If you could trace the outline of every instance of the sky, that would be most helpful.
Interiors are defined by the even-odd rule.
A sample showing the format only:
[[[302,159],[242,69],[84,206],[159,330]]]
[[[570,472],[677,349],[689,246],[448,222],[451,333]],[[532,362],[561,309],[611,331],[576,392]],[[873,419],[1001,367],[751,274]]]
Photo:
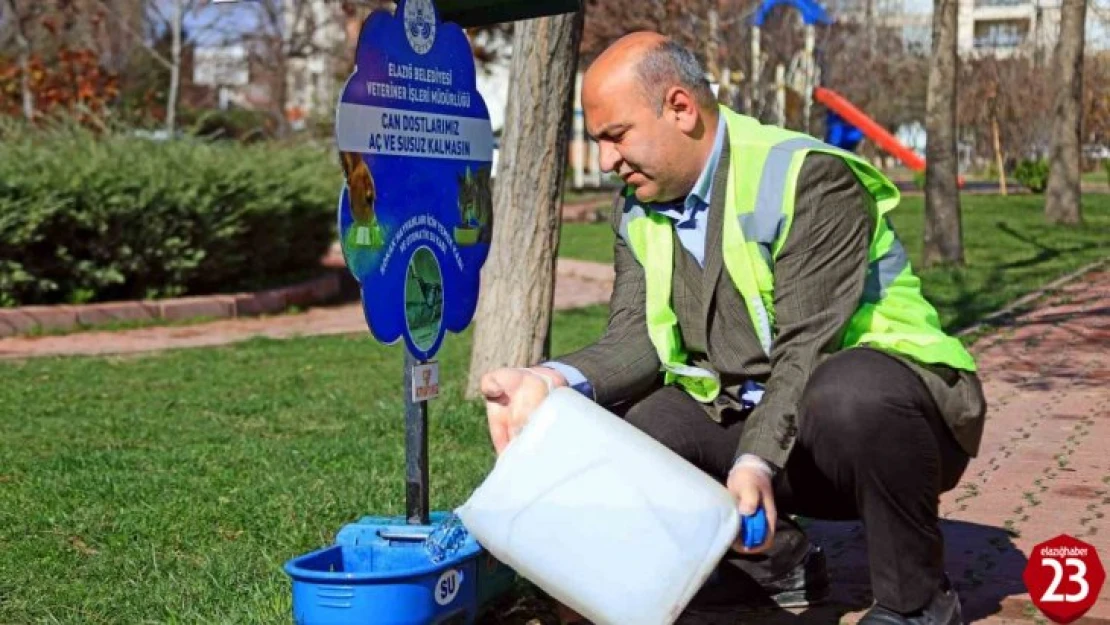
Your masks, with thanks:
[[[205,6],[194,10],[185,16],[185,27],[191,34],[191,38],[203,46],[217,46],[225,41],[238,39],[241,34],[255,30],[254,12],[245,1],[220,3],[203,2]],[[1091,0],[1088,11],[1087,39],[1094,47],[1104,50],[1110,49],[1110,0]],[[907,13],[927,14],[932,12],[932,0],[899,0]],[[157,7],[165,16],[169,16],[173,0],[158,0]],[[839,0],[826,0],[826,6],[836,7]],[[1051,1],[1053,7],[1058,6],[1058,0]],[[880,4],[885,0],[875,0]]]
[[[190,33],[192,39],[202,46],[216,46],[227,40],[233,40],[255,28],[255,20],[253,9],[245,2],[210,4],[195,9],[184,17],[185,30]],[[169,6],[173,6],[171,2],[160,0],[157,4],[164,15],[169,15]]]
[[[255,18],[252,10],[246,1],[234,2],[213,4],[205,2],[206,6],[197,9],[187,15],[185,21],[186,27],[200,45],[219,45],[223,39],[232,39],[255,28]],[[1099,48],[1110,49],[1110,0],[1093,0],[1089,6],[1087,40]],[[901,0],[904,12],[916,14],[928,14],[932,12],[933,0]],[[164,15],[169,15],[169,7],[173,5],[171,0],[158,0],[157,4]],[[826,0],[826,6],[836,6],[838,0]],[[1053,6],[1058,6],[1058,0],[1051,1]],[[876,0],[880,5],[884,0]]]

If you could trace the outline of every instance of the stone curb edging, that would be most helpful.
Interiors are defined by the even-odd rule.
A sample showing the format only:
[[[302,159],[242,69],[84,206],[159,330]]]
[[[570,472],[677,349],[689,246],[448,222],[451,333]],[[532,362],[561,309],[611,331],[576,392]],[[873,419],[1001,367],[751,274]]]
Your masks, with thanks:
[[[1086,274],[1099,269],[1104,266],[1110,264],[1110,256],[1088,264],[1051,282],[1039,289],[1023,296],[1011,302],[1002,308],[980,319],[970,326],[956,332],[954,336],[961,337],[972,334],[978,331],[995,327],[997,322],[1009,316],[1016,310],[1043,297]]]
[[[304,306],[329,300],[339,295],[341,287],[339,273],[332,272],[316,278],[285,287],[260,291],[154,300],[142,300],[79,305],[27,306],[0,310],[0,338],[26,334],[39,330],[68,330],[80,327],[93,327],[116,322],[156,320],[174,321],[200,317],[225,318],[256,316],[281,312],[292,306]]]
[[[611,287],[615,280],[615,267],[610,263],[600,263],[592,261],[586,261],[575,259],[558,259],[556,270],[556,279],[561,279],[579,280],[588,282],[605,283]]]
[[[165,320],[170,321],[201,317],[232,318],[256,316],[281,312],[292,306],[303,306],[323,302],[336,297],[341,291],[339,272],[331,272],[317,278],[285,287],[263,291],[142,301],[111,302],[81,305],[29,306],[0,310],[0,338],[22,335],[39,330],[69,330],[80,326],[91,327],[123,321]],[[1085,274],[1110,264],[1109,257],[1091,263],[1055,280],[1038,290],[1021,297],[967,327],[956,332],[956,336],[962,337],[993,326],[1019,308],[1038,299]],[[569,273],[586,280],[603,281],[612,277],[568,267]]]

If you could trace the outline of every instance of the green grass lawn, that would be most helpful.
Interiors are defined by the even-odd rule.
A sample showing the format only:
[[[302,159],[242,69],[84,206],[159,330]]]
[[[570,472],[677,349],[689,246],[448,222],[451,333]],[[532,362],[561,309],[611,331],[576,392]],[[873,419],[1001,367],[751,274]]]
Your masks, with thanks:
[[[559,255],[563,257],[609,263],[613,262],[613,249],[614,235],[610,224],[606,221],[598,223],[563,223],[560,235]]]
[[[51,358],[0,366],[0,623],[273,623],[289,621],[289,585],[280,565],[289,558],[330,543],[339,527],[365,514],[403,514],[404,472],[401,351],[360,336],[253,341],[228,347],[186,350],[123,358]],[[969,319],[1073,268],[1110,253],[1110,196],[1088,198],[1088,227],[1072,230],[1042,226],[1036,199],[968,198],[965,204],[969,269],[925,273],[927,286],[949,321]],[[461,503],[487,472],[493,461],[480,405],[462,400],[460,389],[468,362],[469,334],[448,337],[440,354],[443,394],[430,407],[431,506],[442,511]],[[607,315],[604,306],[557,314],[552,349],[559,354],[589,342],[601,332]],[[567,226],[563,252],[604,260],[611,242],[604,226]],[[910,200],[895,221],[915,255],[919,250],[920,204]]]
[[[404,513],[402,352],[362,336],[253,341],[229,347],[186,350],[129,358],[51,358],[0,367],[0,623],[273,623],[290,621],[289,583],[280,566],[290,557],[329,544],[340,526],[364,514]],[[493,464],[481,406],[462,401],[460,389],[468,361],[469,334],[448,337],[440,354],[444,394],[430,408],[431,501],[435,510],[459,505]],[[552,348],[564,352],[589,342],[605,325],[605,311],[598,307],[559,315]]]
[[[1101,167],[1092,171],[1081,174],[1082,181],[1087,182],[1107,183],[1110,182],[1110,173],[1108,173],[1107,169]]]
[[[925,294],[937,308],[946,327],[962,328],[1054,278],[1110,254],[1110,194],[1086,194],[1084,198],[1084,227],[1047,226],[1043,218],[1043,196],[1022,195],[1009,197],[965,195],[962,202],[966,266],[962,268],[920,269],[923,225],[923,197],[905,197],[902,205],[891,214],[895,229],[906,246],[915,269],[923,281]],[[608,224],[584,224],[568,223],[563,226],[560,254],[568,257],[611,263],[613,234]]]

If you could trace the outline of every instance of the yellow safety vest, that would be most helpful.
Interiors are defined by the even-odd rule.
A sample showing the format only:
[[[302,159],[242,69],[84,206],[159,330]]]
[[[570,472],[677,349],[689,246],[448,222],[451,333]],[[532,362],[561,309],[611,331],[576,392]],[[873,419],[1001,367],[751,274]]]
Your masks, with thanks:
[[[722,242],[724,263],[747,308],[762,345],[769,358],[775,335],[773,263],[787,238],[794,215],[795,186],[805,155],[815,151],[842,157],[875,201],[876,222],[869,252],[870,263],[863,296],[845,331],[841,348],[868,345],[920,361],[975,372],[975,362],[959,340],[946,334],[941,328],[936,310],[921,294],[919,278],[912,271],[904,248],[887,222],[886,214],[900,203],[900,192],[890,180],[862,158],[800,133],[766,125],[722,106],[720,110],[726,121],[731,156],[725,192]],[[689,365],[671,302],[673,259],[672,221],[640,205],[626,188],[627,200],[619,231],[646,272],[646,328],[662,364],[667,385],[677,383],[698,401],[709,402],[721,391],[717,374]]]

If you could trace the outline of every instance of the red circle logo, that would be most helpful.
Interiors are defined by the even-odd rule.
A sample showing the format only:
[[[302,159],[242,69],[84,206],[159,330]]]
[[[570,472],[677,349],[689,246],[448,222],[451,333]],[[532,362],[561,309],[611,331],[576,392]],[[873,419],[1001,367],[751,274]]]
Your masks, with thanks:
[[[1063,534],[1034,546],[1023,574],[1023,580],[1036,607],[1050,619],[1061,624],[1067,624],[1079,618],[1093,606],[1098,597],[1105,579],[1105,571],[1094,546],[1070,536]]]

